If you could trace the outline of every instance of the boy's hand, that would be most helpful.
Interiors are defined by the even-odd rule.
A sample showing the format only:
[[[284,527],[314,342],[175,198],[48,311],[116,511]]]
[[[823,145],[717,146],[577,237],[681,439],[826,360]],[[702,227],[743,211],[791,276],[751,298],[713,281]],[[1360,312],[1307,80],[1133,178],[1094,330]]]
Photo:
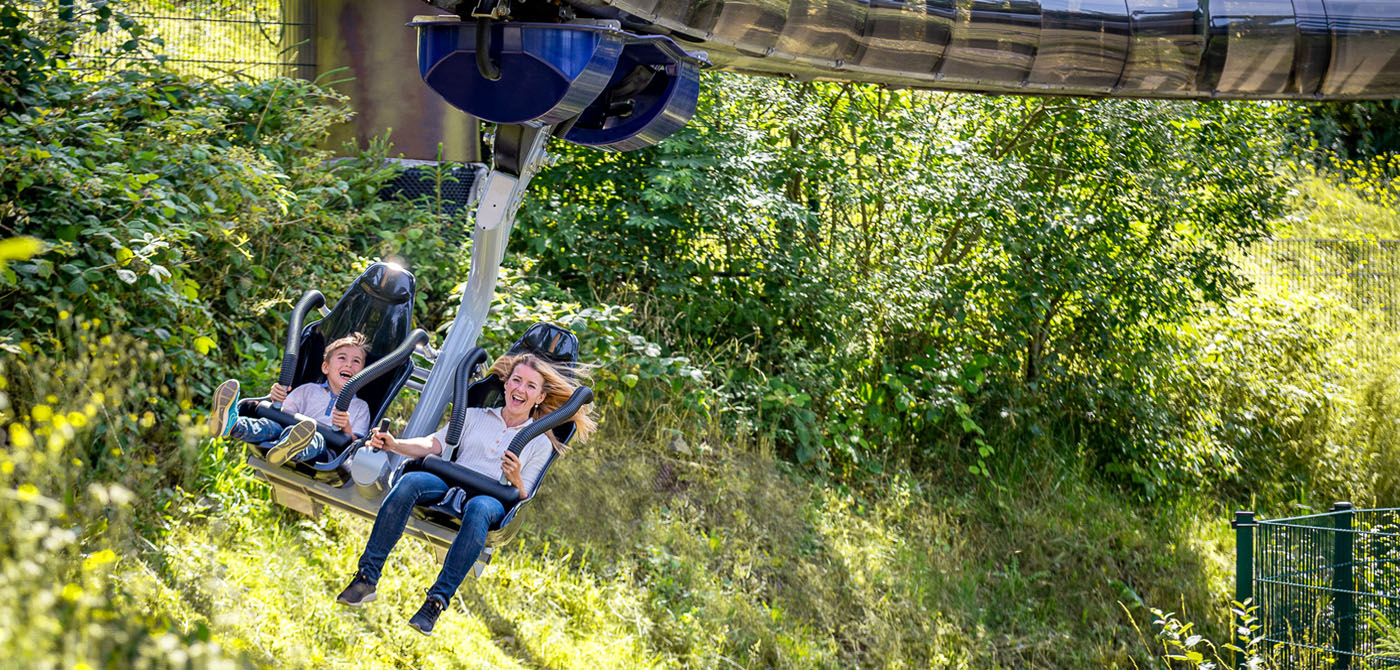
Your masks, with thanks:
[[[333,427],[338,428],[341,432],[353,435],[353,432],[350,426],[350,418],[348,412],[336,409],[332,411],[331,419]]]
[[[287,387],[274,382],[269,393],[269,397],[275,402],[281,403],[286,400],[289,390]]]

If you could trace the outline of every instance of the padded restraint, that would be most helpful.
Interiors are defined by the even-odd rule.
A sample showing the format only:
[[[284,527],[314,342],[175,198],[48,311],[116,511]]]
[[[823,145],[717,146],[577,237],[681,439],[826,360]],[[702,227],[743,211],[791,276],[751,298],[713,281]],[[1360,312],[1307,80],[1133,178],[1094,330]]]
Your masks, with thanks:
[[[360,331],[369,340],[365,368],[384,358],[409,341],[412,333],[412,310],[416,281],[412,274],[397,265],[376,262],[356,279],[326,317],[304,327],[301,331],[291,387],[325,381],[321,369],[326,343]],[[412,375],[414,367],[411,357],[405,357],[401,364],[363,385],[355,396],[367,402],[373,426],[384,417],[392,400]],[[319,424],[317,430],[325,437],[329,450],[317,461],[329,463],[350,442],[345,435]],[[281,423],[291,418],[268,407],[261,407],[251,398],[240,402],[238,410],[241,415],[267,416]],[[291,467],[317,478],[328,477],[338,485],[343,482],[343,473],[322,473],[294,463]]]
[[[415,508],[419,515],[454,529],[459,527],[462,507],[471,495],[490,494],[503,501],[507,509],[507,515],[494,530],[498,530],[513,520],[516,502],[511,499],[513,489],[502,485],[486,476],[448,462],[432,459],[422,459],[404,464],[409,470],[426,469],[443,477],[446,481],[472,485],[472,493],[466,494],[455,488],[441,501],[432,505]],[[562,371],[571,375],[578,353],[578,339],[572,332],[559,326],[542,322],[534,324],[507,352],[508,356],[532,352],[554,364]],[[504,381],[492,374],[472,384],[467,391],[466,406],[475,408],[500,407],[504,405]],[[561,443],[567,443],[575,431],[574,421],[568,421],[552,429],[553,436]],[[556,457],[558,451],[551,450],[536,490]],[[479,479],[480,484],[471,484]]]

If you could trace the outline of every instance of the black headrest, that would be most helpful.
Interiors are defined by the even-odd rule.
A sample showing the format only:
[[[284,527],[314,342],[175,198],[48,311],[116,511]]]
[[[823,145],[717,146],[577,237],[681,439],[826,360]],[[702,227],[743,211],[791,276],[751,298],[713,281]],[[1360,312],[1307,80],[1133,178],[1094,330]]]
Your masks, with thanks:
[[[394,264],[378,262],[371,265],[355,281],[317,327],[324,338],[321,347],[334,340],[357,331],[362,333],[369,339],[368,364],[391,352],[402,343],[412,329],[412,301],[417,282],[411,273]],[[303,349],[303,354],[313,354],[316,367],[320,366],[319,353]]]
[[[412,299],[415,288],[415,277],[397,264],[378,262],[371,265],[356,281],[356,287],[374,298],[392,304],[401,304]]]
[[[532,325],[510,349],[507,354],[533,353],[555,364],[562,364],[565,369],[577,361],[579,347],[577,337],[569,330],[550,323],[541,322]]]
[[[510,355],[529,353],[537,355],[559,366],[560,370],[566,374],[571,373],[572,365],[576,362],[579,349],[577,337],[569,330],[556,325],[541,322],[532,325],[508,351]],[[503,381],[494,375],[488,375],[470,386],[467,393],[467,407],[499,407],[504,404]],[[556,439],[567,444],[576,427],[572,421],[553,428]]]

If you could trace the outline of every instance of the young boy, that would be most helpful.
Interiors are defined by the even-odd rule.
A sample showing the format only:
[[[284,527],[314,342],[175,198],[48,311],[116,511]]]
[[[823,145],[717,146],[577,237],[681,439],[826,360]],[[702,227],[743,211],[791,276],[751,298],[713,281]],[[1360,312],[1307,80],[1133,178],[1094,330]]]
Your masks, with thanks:
[[[326,347],[321,368],[327,381],[302,384],[289,392],[285,386],[274,384],[269,394],[271,400],[282,402],[282,410],[288,414],[314,417],[285,428],[271,419],[237,416],[236,409],[241,388],[237,380],[224,381],[215,391],[210,422],[211,432],[220,437],[229,436],[251,443],[271,445],[265,457],[272,466],[279,466],[288,461],[304,462],[313,460],[325,451],[325,440],[316,430],[317,423],[346,434],[353,439],[367,434],[371,417],[367,403],[359,398],[352,399],[348,412],[334,409],[337,396],[347,381],[364,368],[368,348],[365,336],[357,332],[332,342]]]

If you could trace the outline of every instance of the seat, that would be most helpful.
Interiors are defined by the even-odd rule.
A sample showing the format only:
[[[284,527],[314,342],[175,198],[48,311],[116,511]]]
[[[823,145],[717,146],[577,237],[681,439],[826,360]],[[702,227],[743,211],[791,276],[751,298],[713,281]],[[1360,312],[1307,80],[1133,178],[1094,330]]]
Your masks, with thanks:
[[[353,283],[331,310],[323,318],[301,326],[308,313],[324,305],[324,296],[317,290],[307,291],[294,309],[289,325],[279,382],[289,388],[324,381],[321,366],[326,343],[356,332],[362,332],[369,342],[365,368],[347,382],[337,402],[337,409],[348,409],[351,399],[357,397],[368,403],[372,426],[383,418],[393,400],[412,374],[414,367],[411,355],[414,349],[428,340],[425,331],[412,328],[412,311],[416,281],[411,273],[395,264],[379,262],[371,265]],[[352,441],[347,435],[318,424],[318,431],[326,438],[327,450],[317,461],[308,463],[289,463],[284,466],[335,486],[343,484],[348,476],[342,467]],[[238,409],[239,415],[269,418],[285,426],[298,420],[265,397],[241,400]],[[264,450],[253,444],[254,453],[262,457]]]
[[[465,489],[468,497],[481,493],[492,494],[506,502],[506,515],[487,535],[486,548],[478,562],[482,569],[489,562],[493,548],[512,540],[522,527],[521,511],[534,500],[559,452],[551,449],[549,459],[527,498],[520,500],[512,486],[437,457],[409,460],[401,465],[395,479],[407,472],[422,470],[437,474],[450,484]],[[467,356],[459,373],[445,450],[456,446],[454,440],[460,436],[467,408],[500,407],[504,405],[504,381],[493,374],[471,384],[465,383],[473,373],[469,360],[484,360],[484,353],[478,349]],[[572,375],[578,352],[578,340],[568,329],[546,323],[533,324],[506,354],[533,353],[556,365],[567,374]],[[566,444],[576,431],[572,417],[585,404],[592,401],[592,391],[587,387],[579,387],[564,406],[537,420],[518,433],[509,448],[518,454],[528,442],[545,431],[551,431],[560,443]],[[461,507],[448,504],[415,507],[415,519],[411,520],[410,531],[434,544],[440,561],[445,555],[447,546],[460,528]]]

